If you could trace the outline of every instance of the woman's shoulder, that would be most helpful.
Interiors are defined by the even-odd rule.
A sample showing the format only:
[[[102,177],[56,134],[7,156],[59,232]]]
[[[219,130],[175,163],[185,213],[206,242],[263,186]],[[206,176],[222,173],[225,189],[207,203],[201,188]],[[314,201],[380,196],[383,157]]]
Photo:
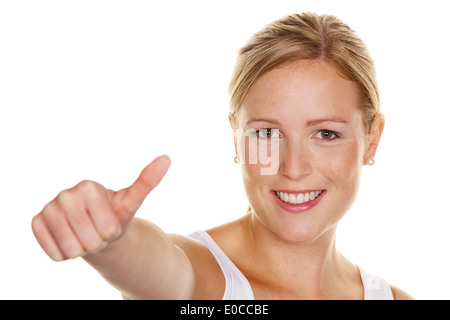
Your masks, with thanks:
[[[222,272],[214,257],[206,246],[200,242],[190,237],[174,234],[170,234],[169,236],[171,240],[178,248],[182,250],[189,260],[194,274],[195,283],[191,297],[191,299],[221,299],[225,288],[225,280]]]
[[[228,238],[232,239],[234,234],[235,236],[238,232],[239,233],[245,232],[244,228],[248,223],[248,218],[249,217],[245,216],[243,217],[226,223],[206,230],[206,232],[214,237],[228,239]]]
[[[233,260],[232,256],[239,253],[242,253],[242,244],[244,240],[248,234],[248,217],[245,216],[241,218],[206,230],[206,231],[214,240],[221,249]]]
[[[208,239],[206,242],[210,243],[210,238],[223,250],[228,254],[237,250],[232,250],[239,241],[239,233],[242,233],[242,218],[201,232],[195,232],[190,236],[185,236],[174,234],[169,235],[172,242],[188,256],[195,275],[196,282],[192,297],[195,299],[222,299],[225,289],[225,279],[223,273],[210,249],[205,245],[205,241],[199,241],[193,234],[200,234],[203,240]]]
[[[414,297],[413,297],[409,294],[403,290],[395,286],[391,285],[390,286],[394,300],[414,300]]]

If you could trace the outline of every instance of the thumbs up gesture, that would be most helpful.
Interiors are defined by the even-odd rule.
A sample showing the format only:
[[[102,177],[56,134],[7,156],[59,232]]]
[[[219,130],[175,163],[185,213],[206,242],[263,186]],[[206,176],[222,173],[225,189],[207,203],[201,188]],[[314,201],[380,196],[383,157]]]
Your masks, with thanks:
[[[152,161],[148,166],[144,168],[134,183],[130,186],[116,192],[108,189],[93,181],[82,181],[72,188],[60,192],[57,197],[48,203],[41,212],[32,219],[32,230],[40,245],[50,258],[56,261],[70,259],[101,251],[111,242],[119,238],[126,230],[129,224],[146,197],[160,182],[170,166],[170,159],[166,156],[160,156]]]

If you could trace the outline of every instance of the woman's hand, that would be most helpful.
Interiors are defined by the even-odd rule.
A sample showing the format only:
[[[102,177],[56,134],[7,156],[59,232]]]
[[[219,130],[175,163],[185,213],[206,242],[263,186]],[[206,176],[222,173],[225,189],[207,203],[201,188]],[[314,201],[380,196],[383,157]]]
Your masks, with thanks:
[[[166,156],[160,156],[152,161],[141,173],[135,182],[127,188],[114,192],[93,181],[82,181],[74,187],[60,192],[57,197],[47,204],[42,211],[33,218],[32,227],[34,234],[40,245],[50,258],[56,261],[70,259],[101,251],[113,241],[121,237],[146,197],[160,182],[170,166],[170,159]]]

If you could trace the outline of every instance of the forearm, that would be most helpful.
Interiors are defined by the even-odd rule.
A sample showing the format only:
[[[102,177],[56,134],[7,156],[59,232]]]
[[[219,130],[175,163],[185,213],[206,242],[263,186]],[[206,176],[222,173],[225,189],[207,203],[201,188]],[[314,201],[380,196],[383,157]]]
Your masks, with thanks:
[[[189,297],[193,281],[193,274],[191,265],[189,260],[182,250],[177,247],[164,232],[155,225],[147,221],[135,218],[130,224],[128,229],[121,238],[111,243],[101,252],[85,256],[84,259],[100,273],[105,279],[122,292],[124,296],[134,299],[180,299]]]

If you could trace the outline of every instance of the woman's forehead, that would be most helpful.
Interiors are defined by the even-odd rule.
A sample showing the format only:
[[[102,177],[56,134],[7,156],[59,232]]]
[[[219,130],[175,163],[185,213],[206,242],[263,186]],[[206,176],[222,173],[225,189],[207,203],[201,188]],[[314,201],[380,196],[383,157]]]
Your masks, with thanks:
[[[360,91],[357,84],[340,76],[336,68],[324,61],[307,61],[303,60],[274,69],[263,76],[255,83],[244,100],[239,112],[239,118],[258,118],[270,117],[290,119],[296,115],[307,121],[314,121],[321,118],[344,119],[352,118],[356,110],[360,110]]]

